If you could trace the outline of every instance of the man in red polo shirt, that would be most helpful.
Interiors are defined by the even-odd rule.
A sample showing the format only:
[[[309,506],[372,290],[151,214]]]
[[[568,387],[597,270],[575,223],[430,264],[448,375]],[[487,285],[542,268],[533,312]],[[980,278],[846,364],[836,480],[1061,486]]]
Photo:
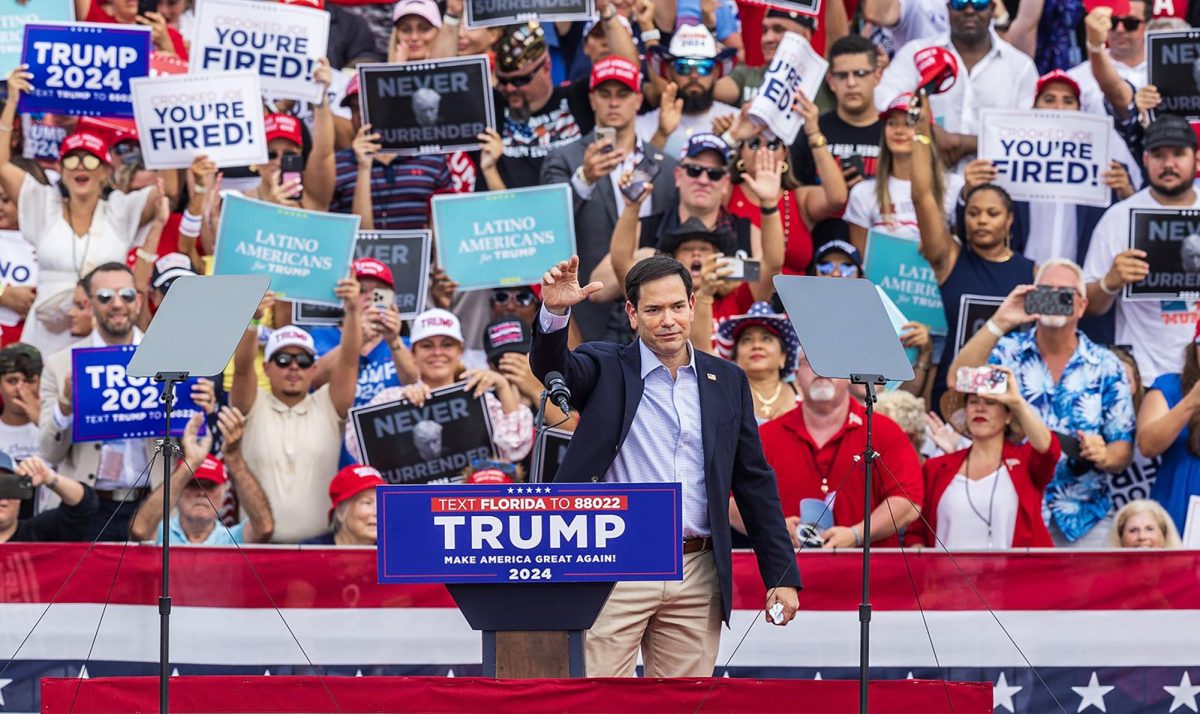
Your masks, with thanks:
[[[795,377],[803,395],[802,407],[761,425],[760,434],[766,458],[775,470],[782,506],[794,542],[801,498],[827,499],[836,496],[832,510],[834,526],[823,532],[824,547],[858,547],[862,546],[864,481],[861,458],[866,442],[865,408],[849,396],[849,380],[817,377],[802,352]],[[872,494],[871,539],[874,546],[898,547],[897,531],[916,519],[923,496],[923,481],[919,457],[899,425],[877,413],[873,418],[872,447],[880,455],[872,470]]]

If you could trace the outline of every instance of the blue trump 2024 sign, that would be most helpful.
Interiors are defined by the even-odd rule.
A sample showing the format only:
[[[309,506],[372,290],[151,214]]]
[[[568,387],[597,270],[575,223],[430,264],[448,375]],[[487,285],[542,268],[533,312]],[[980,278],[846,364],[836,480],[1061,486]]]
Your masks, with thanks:
[[[506,583],[522,581],[568,582],[682,579],[682,487],[679,483],[593,484],[404,485],[378,487],[377,492],[379,583]]]
[[[151,33],[148,28],[119,26],[93,23],[53,24],[30,24],[25,27],[22,61],[29,66],[33,90],[21,96],[19,110],[23,113],[47,112],[56,114],[134,118],[130,80],[150,74]]]
[[[431,202],[433,226],[437,242],[437,259],[442,268],[459,286],[460,291],[540,283],[543,273],[558,262],[569,259],[575,252],[574,217],[570,186],[566,183],[502,191],[435,196]]]
[[[164,422],[164,409],[160,400],[161,386],[151,379],[131,377],[126,374],[126,368],[136,349],[134,345],[93,348],[76,348],[72,355],[73,441],[78,442],[103,441],[161,436]],[[172,436],[181,436],[189,418],[200,410],[191,398],[191,390],[197,380],[190,379],[176,386],[175,407],[172,412]]]

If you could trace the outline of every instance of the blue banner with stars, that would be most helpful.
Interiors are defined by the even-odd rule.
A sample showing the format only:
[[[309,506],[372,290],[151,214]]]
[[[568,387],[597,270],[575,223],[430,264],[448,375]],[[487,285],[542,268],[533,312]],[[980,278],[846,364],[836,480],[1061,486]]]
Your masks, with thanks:
[[[680,483],[594,484],[408,485],[380,487],[377,491],[379,583],[495,583],[521,581],[577,582],[585,581],[682,580],[682,487]]]

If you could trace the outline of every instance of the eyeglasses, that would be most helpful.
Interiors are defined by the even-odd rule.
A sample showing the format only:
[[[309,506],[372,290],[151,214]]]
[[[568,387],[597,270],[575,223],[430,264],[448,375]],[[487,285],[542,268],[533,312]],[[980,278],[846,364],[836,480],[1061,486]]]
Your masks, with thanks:
[[[836,271],[840,277],[847,278],[857,277],[859,271],[857,266],[852,264],[843,264],[831,262],[824,262],[816,264],[817,274],[823,276],[833,276]]]
[[[505,77],[496,74],[497,84],[515,87],[522,87],[531,83],[546,60],[544,59],[534,66],[528,73],[521,75]]]
[[[66,156],[62,159],[61,164],[64,169],[71,170],[79,169],[81,164],[85,170],[95,170],[101,165],[102,161],[99,157],[91,154],[74,154]]]
[[[94,298],[100,305],[108,305],[114,298],[119,296],[126,304],[133,304],[137,298],[137,292],[135,288],[128,287],[115,290],[108,288],[103,288],[96,291]]]
[[[718,182],[725,178],[729,171],[723,167],[705,167],[697,164],[685,163],[680,165],[690,179],[698,179],[702,174],[706,174],[709,180],[713,182]]]
[[[531,291],[525,291],[513,292],[502,290],[497,290],[492,293],[491,300],[494,305],[504,305],[514,303],[519,306],[525,307],[534,303],[535,296]]]
[[[874,73],[875,69],[857,69],[849,71],[830,71],[829,74],[832,79],[839,82],[845,82],[852,76],[859,80],[864,79]]]
[[[299,156],[302,154],[299,152],[285,151],[286,152],[268,151],[268,160],[271,161],[287,156]]]
[[[1114,16],[1111,19],[1111,29],[1115,31],[1120,25],[1127,32],[1132,32],[1138,29],[1144,21],[1140,18],[1129,16],[1120,17]]]
[[[764,142],[760,137],[754,137],[747,142],[748,148],[753,151],[756,151],[765,145],[768,150],[773,151],[777,150],[783,146],[782,140],[774,139]]]
[[[711,59],[700,59],[680,58],[675,60],[673,65],[676,75],[689,75],[694,71],[699,77],[707,77],[713,72],[715,65],[715,60]]]
[[[307,369],[313,366],[315,361],[313,356],[307,353],[290,353],[283,352],[273,355],[270,361],[279,368],[286,368],[294,363],[300,369]]]
[[[972,8],[977,12],[983,12],[989,9],[992,4],[991,0],[949,0],[950,8],[956,11],[964,11],[968,6]]]

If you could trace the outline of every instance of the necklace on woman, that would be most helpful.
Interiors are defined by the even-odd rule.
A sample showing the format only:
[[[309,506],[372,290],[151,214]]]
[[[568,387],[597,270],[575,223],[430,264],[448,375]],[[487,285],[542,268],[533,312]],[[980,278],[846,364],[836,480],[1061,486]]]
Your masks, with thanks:
[[[765,417],[770,417],[773,411],[773,406],[780,397],[783,385],[781,380],[777,385],[771,397],[767,398],[760,394],[756,390],[752,390],[760,405],[760,409]]]
[[[790,237],[790,211],[791,191],[784,189],[782,198],[780,211],[783,230],[783,235],[785,246]]]
[[[1004,468],[1002,456],[994,473],[994,479],[989,500],[988,513],[986,519],[971,500],[970,489],[971,478],[970,473],[970,455],[973,449],[969,449],[966,459],[965,482],[964,489],[969,506],[974,513],[987,526],[988,550],[993,549],[993,514],[994,500],[1000,476],[1000,471]]]

